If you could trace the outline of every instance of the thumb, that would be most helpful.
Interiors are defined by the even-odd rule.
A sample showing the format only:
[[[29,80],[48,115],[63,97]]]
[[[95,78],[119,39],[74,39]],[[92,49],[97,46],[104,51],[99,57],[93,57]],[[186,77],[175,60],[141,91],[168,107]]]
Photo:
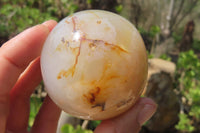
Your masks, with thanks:
[[[123,114],[117,117],[107,120],[102,121],[102,122],[96,129],[94,133],[138,133],[141,127],[147,120],[151,118],[151,116],[155,113],[157,106],[154,101],[148,98],[140,98],[136,104],[133,107]]]

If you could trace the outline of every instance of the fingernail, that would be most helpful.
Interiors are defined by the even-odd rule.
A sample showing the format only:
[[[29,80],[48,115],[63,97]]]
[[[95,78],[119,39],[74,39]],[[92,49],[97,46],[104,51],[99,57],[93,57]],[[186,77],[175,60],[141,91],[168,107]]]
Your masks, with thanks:
[[[44,22],[41,24],[44,25],[49,29],[50,32],[52,29],[57,23],[55,20],[49,20]],[[51,22],[51,23],[50,24],[50,22]]]
[[[46,26],[50,32],[50,28],[48,24],[48,21],[46,21],[41,24],[45,26]]]
[[[145,104],[139,113],[139,114],[137,118],[138,121],[141,126],[152,117],[152,116],[156,111],[157,105],[147,104]]]

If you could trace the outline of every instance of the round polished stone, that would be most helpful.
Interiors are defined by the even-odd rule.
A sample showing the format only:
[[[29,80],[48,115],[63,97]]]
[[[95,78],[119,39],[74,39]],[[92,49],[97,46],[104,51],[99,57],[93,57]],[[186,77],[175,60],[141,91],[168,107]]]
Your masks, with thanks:
[[[116,14],[110,12],[98,10],[86,10],[74,14],[65,18],[57,24],[48,37],[43,48],[41,58],[41,64],[42,74],[46,90],[55,103],[66,112],[74,116],[85,119],[100,120],[106,119],[117,116],[130,108],[136,101],[141,94],[145,85],[147,76],[147,59],[146,50],[142,39],[136,28],[128,21],[122,17]]]

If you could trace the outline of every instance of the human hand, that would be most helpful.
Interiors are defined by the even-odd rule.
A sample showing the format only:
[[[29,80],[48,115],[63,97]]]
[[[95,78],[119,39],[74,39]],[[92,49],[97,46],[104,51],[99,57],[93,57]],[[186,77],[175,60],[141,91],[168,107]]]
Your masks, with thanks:
[[[1,61],[0,70],[0,133],[27,133],[28,120],[29,116],[29,99],[36,86],[40,83],[42,79],[41,75],[40,64],[40,58],[39,58],[43,44],[50,31],[51,31],[56,24],[56,21],[48,21],[40,25],[35,26],[26,30],[20,34],[3,45],[0,49],[0,63]],[[151,99],[145,98],[141,98],[130,110],[123,114],[115,118],[103,121],[97,128],[94,133],[113,133],[117,132],[122,133],[135,133],[139,132],[141,125],[152,116],[156,109],[156,105]],[[32,133],[55,133],[60,113],[60,109],[54,104],[48,96],[47,96],[37,116],[33,126],[31,130]]]
[[[56,21],[48,21],[44,23],[33,27],[26,30],[9,41],[3,45],[0,49],[0,111],[0,133],[27,133],[27,129],[29,116],[29,99],[36,86],[41,82],[42,78],[41,79],[40,62],[40,58],[39,58],[43,44],[50,31],[51,31],[56,24]],[[56,133],[57,123],[60,114],[60,110],[51,100],[47,96],[37,116],[34,124],[31,130],[32,133]]]
[[[140,98],[137,102],[133,107],[123,114],[114,118],[108,120],[102,121],[102,123],[95,129],[94,133],[138,133],[140,130],[143,124],[155,113],[157,106],[154,101],[149,98]]]

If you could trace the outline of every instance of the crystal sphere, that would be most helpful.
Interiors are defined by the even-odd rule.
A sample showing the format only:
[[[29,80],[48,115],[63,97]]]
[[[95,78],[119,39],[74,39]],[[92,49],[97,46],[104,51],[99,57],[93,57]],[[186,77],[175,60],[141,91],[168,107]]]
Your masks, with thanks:
[[[111,118],[116,116],[128,110],[136,101],[140,96],[146,83],[147,73],[147,59],[146,50],[142,39],[136,28],[128,21],[122,17],[116,14],[110,12],[98,10],[86,10],[74,14],[65,18],[60,22],[56,26],[49,35],[44,44],[41,56],[41,66],[42,74],[46,90],[48,94],[57,105],[66,112],[72,115],[83,119],[100,120]]]

